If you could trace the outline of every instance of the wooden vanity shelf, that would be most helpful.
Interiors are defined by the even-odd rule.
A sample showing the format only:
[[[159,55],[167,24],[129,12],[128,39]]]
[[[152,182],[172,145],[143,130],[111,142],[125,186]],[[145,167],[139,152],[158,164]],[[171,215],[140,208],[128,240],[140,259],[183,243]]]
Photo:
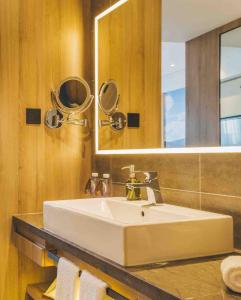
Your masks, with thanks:
[[[15,244],[19,251],[26,256],[36,263],[38,265],[42,267],[48,267],[55,266],[55,264],[48,256],[48,252],[44,246],[36,243],[19,234],[15,232],[14,231],[14,236]]]
[[[49,287],[50,283],[42,283],[38,284],[30,285],[27,287],[26,300],[48,300],[51,298],[43,296],[43,294],[47,289]]]

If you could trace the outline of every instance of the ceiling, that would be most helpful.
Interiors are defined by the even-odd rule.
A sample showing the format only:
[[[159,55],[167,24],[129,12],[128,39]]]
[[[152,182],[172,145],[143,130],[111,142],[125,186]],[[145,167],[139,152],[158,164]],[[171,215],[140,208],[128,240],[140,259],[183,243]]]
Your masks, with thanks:
[[[166,42],[185,42],[214,29],[241,17],[241,0],[163,0],[163,35],[162,40]]]

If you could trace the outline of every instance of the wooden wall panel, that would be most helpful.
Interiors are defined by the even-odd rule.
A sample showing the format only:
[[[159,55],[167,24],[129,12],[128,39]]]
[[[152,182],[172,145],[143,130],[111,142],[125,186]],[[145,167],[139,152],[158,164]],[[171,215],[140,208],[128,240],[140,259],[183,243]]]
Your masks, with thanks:
[[[53,272],[45,271],[35,265],[23,256],[19,256],[19,263],[17,252],[11,241],[11,215],[19,213],[41,212],[43,200],[79,198],[83,194],[83,190],[91,169],[91,138],[86,130],[73,126],[64,126],[58,130],[51,130],[46,128],[43,123],[45,110],[51,108],[50,95],[50,90],[56,87],[61,80],[68,76],[79,76],[91,81],[91,57],[90,53],[91,29],[91,13],[89,0],[45,0],[41,1],[25,0],[0,0],[0,107],[1,111],[0,128],[0,192],[1,196],[0,207],[0,300],[15,300],[24,299],[26,284],[43,280],[52,276]],[[38,126],[25,125],[25,111],[27,107],[42,109],[42,124]]]
[[[213,31],[186,43],[186,142],[187,146],[219,146],[219,62],[219,39],[216,31]]]
[[[62,79],[68,76],[78,76],[90,79],[90,72],[86,65],[90,65],[90,53],[89,44],[85,30],[90,32],[90,9],[88,1],[80,1],[75,0],[67,1],[50,1],[34,2],[30,0],[24,0],[21,5],[21,15],[20,24],[22,24],[20,31],[20,56],[21,60],[20,71],[20,112],[21,116],[20,147],[20,194],[21,212],[27,212],[35,210],[41,210],[43,199],[76,198],[83,192],[83,184],[88,177],[88,172],[82,173],[83,168],[90,170],[88,156],[90,152],[90,137],[86,140],[81,139],[88,135],[85,130],[77,126],[64,126],[59,130],[52,130],[43,126],[26,126],[24,116],[26,107],[41,107],[45,111],[51,107],[50,96],[50,91],[55,88]]]
[[[18,32],[18,18],[19,14],[18,3],[14,0],[0,1],[0,92],[0,109],[1,113],[0,122],[0,210],[0,300],[18,299],[18,267],[17,252],[11,241],[11,216],[18,212],[18,143],[19,139],[18,130],[18,101],[19,79]]]
[[[110,79],[116,80],[120,90],[120,95],[119,110],[126,114],[129,112],[136,112],[140,113],[140,128],[136,129],[127,129],[118,133],[113,131],[108,127],[100,128],[100,149],[107,149],[152,148],[161,146],[161,121],[160,117],[161,113],[160,85],[161,81],[161,53],[160,49],[161,41],[161,2],[158,0],[152,0],[151,6],[149,1],[145,0],[131,0],[126,3],[115,11],[101,19],[99,23],[99,89],[102,83]],[[101,112],[100,119],[106,119],[105,115]],[[106,9],[106,3],[102,4]]]

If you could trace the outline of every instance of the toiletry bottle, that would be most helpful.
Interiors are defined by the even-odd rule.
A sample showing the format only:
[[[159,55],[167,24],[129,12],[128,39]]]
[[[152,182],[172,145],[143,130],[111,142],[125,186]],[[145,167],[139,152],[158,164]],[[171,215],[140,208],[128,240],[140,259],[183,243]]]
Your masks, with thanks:
[[[91,178],[89,178],[86,184],[85,189],[85,194],[90,194],[91,186]]]
[[[103,174],[102,184],[101,189],[101,195],[105,197],[109,197],[111,193],[111,185],[110,174]]]
[[[137,187],[132,189],[126,187],[126,194],[127,200],[141,200],[141,189]],[[133,165],[129,165],[131,166],[123,167],[122,170],[127,169],[129,169],[129,178],[127,182],[128,183],[140,183],[140,182],[136,177],[135,166]]]
[[[92,173],[92,175],[90,181],[90,194],[92,195],[96,195],[97,190],[97,186],[99,181],[98,176],[100,175],[97,173]]]

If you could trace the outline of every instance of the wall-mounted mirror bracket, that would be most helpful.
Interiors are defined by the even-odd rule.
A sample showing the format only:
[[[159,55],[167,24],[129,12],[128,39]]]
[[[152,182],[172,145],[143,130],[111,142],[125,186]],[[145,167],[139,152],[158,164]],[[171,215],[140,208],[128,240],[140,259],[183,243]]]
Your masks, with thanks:
[[[45,118],[45,123],[47,127],[52,128],[58,128],[62,126],[62,124],[68,124],[81,126],[86,127],[88,126],[88,119],[86,118],[80,119],[76,117],[77,114],[84,113],[90,107],[93,102],[94,96],[90,94],[90,89],[88,83],[84,79],[76,77],[69,77],[60,83],[56,91],[51,90],[51,98],[54,109],[47,111]]]
[[[56,128],[60,128],[63,124],[68,124],[81,126],[86,127],[88,126],[88,119],[77,119],[71,118],[71,115],[63,116],[63,114],[56,109],[52,109],[52,110],[47,111],[45,118],[45,125],[50,128],[52,129]]]
[[[88,119],[73,119],[69,118],[69,115],[68,117],[60,121],[63,124],[68,124],[81,126],[86,127],[88,126]]]
[[[122,130],[126,127],[127,123],[127,119],[125,115],[123,113],[119,112],[114,112],[109,118],[109,120],[100,120],[99,122],[99,126],[102,127],[106,126],[110,126],[110,128],[117,131],[121,131]]]

